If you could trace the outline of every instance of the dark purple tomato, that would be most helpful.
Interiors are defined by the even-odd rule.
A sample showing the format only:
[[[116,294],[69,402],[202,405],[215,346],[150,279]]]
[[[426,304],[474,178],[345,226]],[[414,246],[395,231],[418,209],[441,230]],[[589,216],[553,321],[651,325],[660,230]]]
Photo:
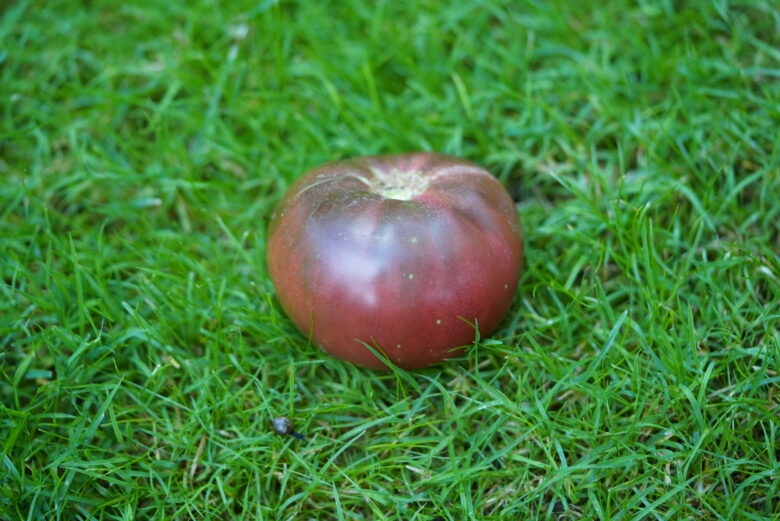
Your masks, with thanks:
[[[283,308],[303,334],[333,356],[369,368],[388,368],[365,344],[385,354],[394,364],[407,369],[422,368],[457,354],[457,349],[474,341],[476,323],[482,335],[489,335],[509,308],[521,270],[523,250],[521,228],[513,201],[500,183],[487,171],[460,158],[436,153],[413,153],[391,156],[370,156],[326,164],[307,173],[288,190],[273,214],[269,232],[268,253],[269,270]]]

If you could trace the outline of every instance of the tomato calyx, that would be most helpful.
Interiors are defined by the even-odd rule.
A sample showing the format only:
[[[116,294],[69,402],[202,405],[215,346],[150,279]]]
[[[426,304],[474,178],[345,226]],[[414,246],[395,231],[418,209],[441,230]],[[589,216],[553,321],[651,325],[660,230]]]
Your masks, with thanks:
[[[424,192],[427,188],[429,183],[428,180],[421,171],[414,170],[408,171],[393,169],[386,171],[374,168],[372,171],[374,175],[372,179],[366,181],[369,187],[370,191],[385,198],[390,199],[403,200],[407,201],[413,199]]]

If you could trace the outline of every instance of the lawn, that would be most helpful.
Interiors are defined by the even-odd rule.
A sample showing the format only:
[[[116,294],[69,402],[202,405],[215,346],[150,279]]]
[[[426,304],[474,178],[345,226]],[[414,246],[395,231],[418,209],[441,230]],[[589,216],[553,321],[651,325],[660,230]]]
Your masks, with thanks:
[[[0,520],[610,520],[779,519],[780,503],[780,8],[773,0],[653,1],[331,1],[135,2],[15,1],[0,10]],[[462,156],[494,172],[515,198],[525,231],[525,269],[510,311],[493,336],[477,339],[460,359],[423,371],[374,372],[338,362],[308,343],[281,311],[265,265],[266,230],[272,208],[292,181],[317,164],[350,156],[430,149]],[[274,434],[272,419],[287,415],[306,439]]]

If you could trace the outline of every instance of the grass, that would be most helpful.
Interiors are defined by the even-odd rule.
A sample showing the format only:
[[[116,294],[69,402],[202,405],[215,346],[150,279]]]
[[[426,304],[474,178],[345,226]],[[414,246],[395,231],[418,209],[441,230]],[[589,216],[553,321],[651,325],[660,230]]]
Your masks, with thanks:
[[[19,1],[1,11],[0,34],[0,520],[82,520],[501,519],[663,520],[780,519],[780,50],[780,11],[772,0],[660,1],[341,1],[130,2]],[[374,373],[335,361],[308,345],[280,310],[264,265],[265,232],[270,210],[292,180],[311,167],[342,157],[420,149],[444,151],[470,158],[495,172],[516,199],[526,232],[527,264],[512,309],[496,334],[478,341],[461,361],[414,373]],[[271,418],[291,417],[305,441],[273,434]]]

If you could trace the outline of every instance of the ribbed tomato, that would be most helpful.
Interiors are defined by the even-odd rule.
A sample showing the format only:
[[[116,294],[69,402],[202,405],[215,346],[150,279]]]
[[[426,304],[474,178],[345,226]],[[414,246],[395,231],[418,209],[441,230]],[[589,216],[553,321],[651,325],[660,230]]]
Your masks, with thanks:
[[[490,333],[508,309],[521,271],[523,249],[520,225],[514,203],[502,185],[489,172],[463,159],[436,153],[412,153],[393,156],[371,156],[326,164],[307,173],[289,189],[274,212],[269,230],[268,265],[281,305],[300,330],[331,355],[369,368],[387,368],[363,343],[371,345],[402,368],[423,368],[455,354],[455,348],[473,342],[475,331],[469,323],[477,324],[482,335]]]

